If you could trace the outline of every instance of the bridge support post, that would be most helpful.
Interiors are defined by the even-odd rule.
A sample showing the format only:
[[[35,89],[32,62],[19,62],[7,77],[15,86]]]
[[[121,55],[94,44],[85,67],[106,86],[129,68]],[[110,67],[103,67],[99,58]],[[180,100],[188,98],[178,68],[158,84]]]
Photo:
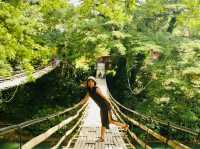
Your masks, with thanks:
[[[200,132],[199,132],[196,140],[197,142],[198,143],[200,139]]]
[[[168,121],[167,128],[167,136],[166,137],[167,139],[165,143],[165,149],[167,149],[168,143],[169,138],[170,140],[170,132],[169,131],[170,127],[170,123]]]
[[[147,142],[148,134],[148,129],[145,134],[145,139]],[[146,147],[146,142],[145,144],[145,149],[146,149],[147,145]]]
[[[145,140],[148,141],[149,137],[149,130],[148,128],[145,134]],[[152,124],[152,120],[150,116],[148,119],[145,119],[145,123],[148,124],[148,123]],[[146,145],[145,143],[145,149],[146,147],[147,143]]]
[[[19,149],[23,148],[22,147],[22,139],[21,132],[21,128],[22,127],[18,126],[18,129],[17,129],[19,137],[19,145],[20,143]]]

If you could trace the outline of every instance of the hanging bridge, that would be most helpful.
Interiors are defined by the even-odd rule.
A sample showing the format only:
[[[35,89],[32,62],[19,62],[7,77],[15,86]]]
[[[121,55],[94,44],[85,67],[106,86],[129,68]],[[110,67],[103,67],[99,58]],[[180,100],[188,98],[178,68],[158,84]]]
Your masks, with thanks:
[[[170,134],[161,135],[147,124],[153,124],[159,126],[167,127],[167,131],[172,130],[180,131],[180,133],[186,133],[194,136],[195,141],[199,139],[199,133],[195,132],[188,128],[183,127],[167,122],[147,116],[141,114],[120,104],[117,100],[113,98],[109,91],[107,87],[106,80],[98,78],[97,81],[97,86],[99,86],[104,94],[109,98],[114,108],[112,113],[114,118],[124,123],[128,123],[130,126],[127,132],[113,125],[110,125],[110,129],[106,130],[105,141],[103,142],[96,142],[96,141],[100,135],[100,130],[99,126],[101,125],[100,119],[99,108],[92,99],[87,100],[88,96],[87,96],[78,103],[71,107],[53,114],[43,117],[34,119],[18,124],[5,127],[0,129],[0,136],[3,136],[11,132],[16,131],[20,131],[27,127],[31,127],[35,125],[40,124],[58,117],[71,113],[71,115],[67,117],[56,125],[50,128],[44,132],[26,142],[22,142],[21,133],[19,135],[20,149],[28,149],[35,148],[53,135],[60,130],[65,130],[64,135],[60,138],[58,138],[57,142],[50,147],[53,149],[61,148],[66,149],[134,149],[140,146],[140,148],[150,149],[152,148],[146,139],[150,136],[162,144],[166,147],[177,149],[189,149],[190,147],[176,140],[174,136],[170,136]],[[134,131],[138,129],[145,134],[145,137],[141,137]],[[73,123],[73,125],[69,124]]]
[[[14,87],[27,83],[29,80],[26,74],[24,73],[18,73],[14,75],[13,76],[4,78],[0,78],[0,91],[3,90]],[[57,59],[54,65],[51,64],[45,67],[46,68],[38,69],[34,72],[33,71],[32,77],[35,79],[37,79],[50,72],[57,67],[60,63],[59,59],[58,61]]]

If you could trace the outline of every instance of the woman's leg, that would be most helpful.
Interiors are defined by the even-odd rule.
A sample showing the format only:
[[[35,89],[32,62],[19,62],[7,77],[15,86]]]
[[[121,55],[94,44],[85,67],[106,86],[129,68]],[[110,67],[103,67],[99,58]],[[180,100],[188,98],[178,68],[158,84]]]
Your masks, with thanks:
[[[102,125],[100,128],[100,141],[103,141],[105,136],[105,130],[106,128]],[[104,114],[102,110],[100,111],[101,121],[103,121],[103,114]]]
[[[103,126],[101,126],[100,131],[100,138],[104,139],[105,135],[105,127]]]
[[[110,123],[120,127],[123,128],[127,128],[129,126],[127,124],[123,124],[119,122],[112,119],[111,111],[109,111],[108,114],[109,121]]]

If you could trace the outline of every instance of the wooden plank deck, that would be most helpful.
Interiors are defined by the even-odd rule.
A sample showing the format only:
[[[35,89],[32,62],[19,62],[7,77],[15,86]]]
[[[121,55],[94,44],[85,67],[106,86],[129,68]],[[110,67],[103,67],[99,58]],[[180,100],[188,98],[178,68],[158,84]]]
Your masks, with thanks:
[[[122,137],[121,137],[120,133],[117,128],[112,128],[108,130],[106,130],[105,139],[105,141],[103,142],[96,142],[100,134],[100,128],[98,127],[82,127],[82,128],[79,135],[76,143],[75,144],[73,148],[76,149],[127,149],[127,148],[124,142]],[[64,149],[66,149],[65,147]]]
[[[92,99],[89,99],[88,108],[87,106],[86,112],[85,119],[84,119],[82,127],[78,136],[77,140],[72,148],[75,149],[127,149],[126,145],[119,130],[116,126],[112,125],[110,125],[110,129],[107,129],[105,135],[105,141],[103,142],[96,142],[96,141],[100,135],[100,128],[101,124],[100,117],[100,110],[99,108]],[[104,79],[97,79],[97,86],[101,88],[102,92],[107,96],[108,96],[107,91],[107,87]],[[116,118],[114,114],[112,118]],[[68,148],[64,147],[62,148],[66,149]]]

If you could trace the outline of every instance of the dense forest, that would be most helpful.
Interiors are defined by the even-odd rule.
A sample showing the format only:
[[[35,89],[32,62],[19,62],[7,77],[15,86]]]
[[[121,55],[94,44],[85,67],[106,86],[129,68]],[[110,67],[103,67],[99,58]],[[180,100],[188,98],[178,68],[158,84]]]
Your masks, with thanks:
[[[4,103],[9,94],[13,94],[15,88],[0,92],[1,103],[0,108],[2,121],[13,123],[21,122],[28,119],[48,114],[64,108],[78,101],[84,94],[81,90],[80,84],[85,81],[88,75],[95,74],[95,64],[98,57],[109,55],[112,61],[112,68],[107,71],[107,81],[112,95],[121,103],[128,107],[146,115],[175,123],[192,129],[197,132],[200,132],[200,0],[126,0],[122,1],[116,0],[84,0],[75,5],[72,1],[62,0],[0,0],[0,78],[5,78],[13,75],[18,72],[24,72],[30,76],[36,70],[49,64],[53,58],[61,59],[62,63],[60,67],[40,79],[20,87],[12,103]]]

